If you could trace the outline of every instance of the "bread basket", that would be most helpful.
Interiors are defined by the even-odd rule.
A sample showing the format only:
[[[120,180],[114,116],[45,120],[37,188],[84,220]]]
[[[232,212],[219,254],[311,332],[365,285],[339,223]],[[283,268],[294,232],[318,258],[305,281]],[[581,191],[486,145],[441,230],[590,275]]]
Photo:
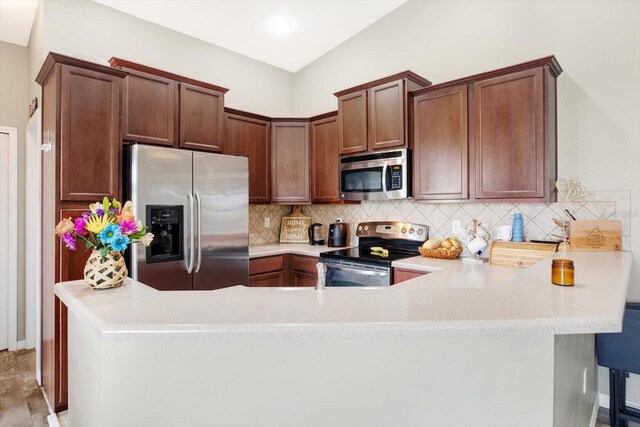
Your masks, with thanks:
[[[422,256],[430,258],[445,259],[454,259],[460,256],[463,250],[461,247],[456,249],[448,250],[443,247],[439,247],[435,249],[426,249],[422,247],[418,247],[419,251]]]

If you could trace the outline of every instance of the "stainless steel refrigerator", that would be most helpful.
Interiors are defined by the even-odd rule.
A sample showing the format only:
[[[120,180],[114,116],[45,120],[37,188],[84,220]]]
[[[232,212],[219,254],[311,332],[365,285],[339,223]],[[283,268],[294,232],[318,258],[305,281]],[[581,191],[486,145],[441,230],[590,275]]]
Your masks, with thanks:
[[[125,177],[129,184],[128,196],[132,201],[136,217],[144,223],[155,236],[151,245],[146,249],[143,244],[133,245],[129,264],[131,277],[141,282],[160,290],[210,290],[248,283],[248,158],[140,145],[136,144],[128,149],[128,173]]]

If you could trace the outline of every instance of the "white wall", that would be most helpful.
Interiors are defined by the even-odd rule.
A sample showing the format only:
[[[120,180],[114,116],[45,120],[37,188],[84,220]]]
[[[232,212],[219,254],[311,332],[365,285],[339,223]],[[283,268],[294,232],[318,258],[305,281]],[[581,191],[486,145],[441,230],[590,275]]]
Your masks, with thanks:
[[[410,1],[294,75],[294,109],[297,115],[312,115],[336,109],[335,91],[404,70],[409,69],[437,83],[554,54],[564,70],[558,81],[559,176],[580,180],[592,190],[631,190],[630,247],[636,257],[628,299],[640,302],[640,1],[566,1],[558,2],[522,1]],[[640,380],[632,376],[628,398],[640,403]],[[605,371],[600,369],[600,393],[609,393]]]
[[[225,98],[226,106],[272,116],[288,116],[292,113],[291,104],[291,73],[188,36],[176,32],[87,0],[58,0],[44,2],[44,53],[51,51],[103,63],[114,56],[219,85],[230,89]],[[211,17],[211,25],[219,25],[215,17]]]
[[[17,332],[18,341],[23,340],[25,336],[25,264],[24,260],[25,248],[25,225],[24,221],[25,191],[25,129],[28,118],[28,98],[29,88],[27,76],[28,72],[28,52],[27,48],[4,42],[0,42],[0,126],[14,127],[18,129],[18,204],[17,208],[18,228],[18,245],[17,249],[18,269],[17,279],[18,283]]]

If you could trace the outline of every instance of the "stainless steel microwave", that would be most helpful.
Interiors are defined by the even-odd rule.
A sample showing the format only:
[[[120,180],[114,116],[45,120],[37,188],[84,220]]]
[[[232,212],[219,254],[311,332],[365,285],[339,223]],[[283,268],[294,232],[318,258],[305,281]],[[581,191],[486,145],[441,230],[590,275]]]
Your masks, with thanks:
[[[403,199],[411,196],[410,163],[410,151],[406,149],[400,149],[353,155],[342,157],[340,161],[340,199],[345,200],[382,200]]]

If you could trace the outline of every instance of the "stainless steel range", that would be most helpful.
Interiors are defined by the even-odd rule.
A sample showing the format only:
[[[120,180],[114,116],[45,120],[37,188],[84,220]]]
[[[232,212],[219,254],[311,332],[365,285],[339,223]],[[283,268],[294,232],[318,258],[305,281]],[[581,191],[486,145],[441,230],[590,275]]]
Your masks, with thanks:
[[[355,248],[342,249],[320,254],[320,263],[324,265],[325,286],[329,287],[346,286],[390,286],[392,282],[392,262],[398,260],[419,255],[419,248],[428,238],[429,227],[424,225],[401,222],[383,222],[367,222],[358,224],[356,234],[359,238],[359,246]]]

